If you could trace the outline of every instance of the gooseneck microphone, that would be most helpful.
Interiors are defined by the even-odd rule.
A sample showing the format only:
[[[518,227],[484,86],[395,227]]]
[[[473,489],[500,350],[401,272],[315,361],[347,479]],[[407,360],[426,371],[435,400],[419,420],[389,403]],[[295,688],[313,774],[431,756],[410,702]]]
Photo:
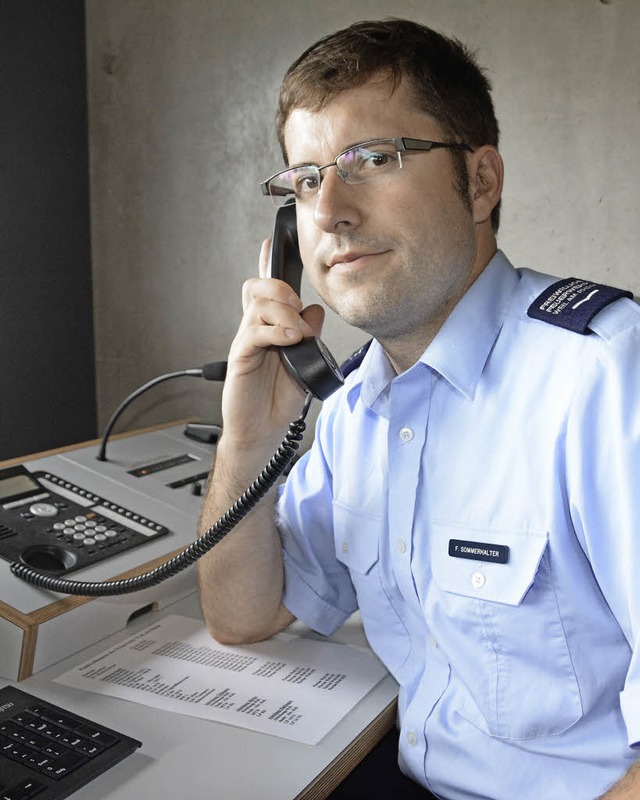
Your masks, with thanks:
[[[141,395],[153,387],[168,380],[181,377],[197,377],[213,381],[224,381],[226,375],[227,361],[211,362],[206,364],[201,368],[188,369],[169,373],[156,377],[140,387],[123,400],[113,413],[108,422],[102,437],[101,444],[96,458],[100,461],[107,461],[106,454],[107,443],[117,420],[128,406]]]

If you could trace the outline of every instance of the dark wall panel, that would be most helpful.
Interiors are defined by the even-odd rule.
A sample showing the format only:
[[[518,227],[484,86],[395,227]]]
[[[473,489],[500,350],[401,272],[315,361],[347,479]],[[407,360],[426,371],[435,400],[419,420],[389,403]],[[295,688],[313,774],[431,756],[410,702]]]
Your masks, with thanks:
[[[77,0],[0,0],[0,460],[79,441],[96,436],[93,330],[92,322],[84,4]]]

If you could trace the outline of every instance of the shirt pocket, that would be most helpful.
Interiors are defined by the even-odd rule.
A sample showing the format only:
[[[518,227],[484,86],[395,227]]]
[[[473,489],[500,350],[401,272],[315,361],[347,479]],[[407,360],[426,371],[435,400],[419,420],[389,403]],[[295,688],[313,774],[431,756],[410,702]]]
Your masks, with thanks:
[[[429,595],[429,615],[435,636],[447,650],[453,671],[464,687],[461,713],[471,722],[495,736],[508,739],[526,739],[562,733],[581,719],[583,712],[579,689],[557,600],[549,556],[548,533],[538,531],[477,530],[438,522],[434,527],[432,554],[433,591]],[[487,543],[509,548],[507,563],[497,563],[449,556],[450,539],[473,543],[470,549],[486,549]]]
[[[403,600],[394,582],[385,577],[385,570],[380,556],[382,548],[382,538],[386,533],[386,524],[381,518],[363,514],[334,501],[333,505],[335,548],[336,558],[347,567],[355,590],[365,632],[370,645],[396,679],[401,680],[400,671],[410,652],[410,638],[403,620]]]

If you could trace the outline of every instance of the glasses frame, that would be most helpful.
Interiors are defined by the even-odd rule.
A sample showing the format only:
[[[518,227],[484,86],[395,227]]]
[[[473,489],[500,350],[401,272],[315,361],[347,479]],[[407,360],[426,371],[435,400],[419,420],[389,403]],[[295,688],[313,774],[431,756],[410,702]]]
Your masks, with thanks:
[[[281,170],[271,176],[260,184],[262,194],[270,197],[275,205],[279,207],[290,202],[295,202],[295,195],[293,191],[289,192],[275,193],[271,191],[271,183],[277,178],[293,169],[304,168],[316,170],[318,179],[318,193],[320,190],[323,178],[322,172],[331,167],[336,167],[339,176],[347,185],[356,185],[367,180],[362,180],[351,183],[340,168],[338,161],[348,153],[359,148],[379,144],[393,144],[399,157],[399,170],[403,167],[401,152],[429,152],[436,149],[452,149],[473,152],[473,148],[466,143],[456,142],[445,142],[417,139],[405,137],[395,137],[393,138],[379,138],[364,141],[347,148],[339,153],[334,160],[322,166],[311,163],[298,165]]]

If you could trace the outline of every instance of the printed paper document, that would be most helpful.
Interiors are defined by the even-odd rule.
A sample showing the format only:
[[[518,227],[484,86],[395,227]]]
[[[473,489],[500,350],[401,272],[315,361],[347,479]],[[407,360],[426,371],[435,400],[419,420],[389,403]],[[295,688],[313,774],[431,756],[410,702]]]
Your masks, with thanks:
[[[304,743],[317,744],[386,674],[386,669],[372,653],[360,648],[283,633],[261,643],[237,646],[220,645],[212,639],[201,621],[172,614],[58,677],[57,682],[77,688],[116,697],[170,711],[243,727]]]

